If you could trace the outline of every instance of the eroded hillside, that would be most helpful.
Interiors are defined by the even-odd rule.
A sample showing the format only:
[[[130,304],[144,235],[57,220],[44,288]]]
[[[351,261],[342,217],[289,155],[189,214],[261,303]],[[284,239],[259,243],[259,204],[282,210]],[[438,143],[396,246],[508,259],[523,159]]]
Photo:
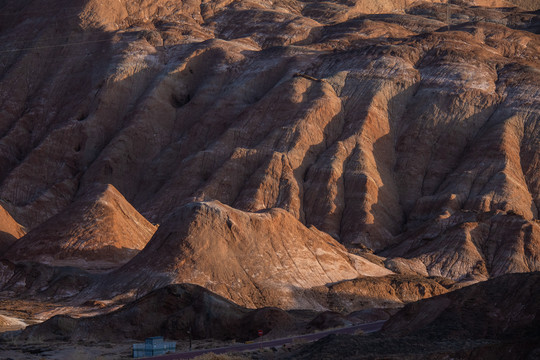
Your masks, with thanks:
[[[404,274],[445,277],[457,281],[477,281],[507,273],[540,270],[540,57],[539,14],[534,1],[515,1],[521,8],[497,1],[468,2],[354,1],[120,1],[110,4],[91,0],[42,2],[29,0],[2,2],[0,30],[0,196],[4,209],[30,233],[16,242],[21,232],[5,241],[7,260],[37,260],[24,251],[35,244],[53,266],[56,259],[113,260],[119,265],[143,248],[156,228],[141,217],[161,226],[146,248],[124,266],[91,286],[92,291],[130,291],[141,278],[147,291],[170,282],[195,282],[246,306],[313,304],[304,291],[365,275]],[[112,213],[104,225],[85,213],[101,208]],[[111,254],[95,255],[108,246],[129,252],[119,259]],[[294,295],[281,300],[267,295],[277,289]],[[107,195],[91,195],[96,187],[109,185]],[[243,292],[235,292],[232,279],[241,279]],[[363,257],[349,254],[346,249],[364,249]],[[369,267],[370,273],[360,269],[354,259]],[[126,227],[139,234],[136,238],[125,232]],[[111,197],[118,199],[112,207],[106,204]],[[114,237],[104,241],[110,228]]]

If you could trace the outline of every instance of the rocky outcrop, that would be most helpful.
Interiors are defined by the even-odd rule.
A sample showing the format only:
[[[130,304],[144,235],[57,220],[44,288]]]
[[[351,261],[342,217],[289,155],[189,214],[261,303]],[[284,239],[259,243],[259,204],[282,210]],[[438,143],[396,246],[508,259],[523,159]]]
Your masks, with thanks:
[[[327,306],[332,309],[342,312],[353,312],[361,310],[379,308],[398,308],[407,303],[412,302],[446,293],[450,290],[437,282],[437,281],[419,276],[390,275],[382,277],[360,277],[356,279],[341,282],[328,286],[327,301]]]
[[[58,340],[75,342],[79,340],[92,341],[116,341],[128,339],[141,339],[158,335],[173,339],[188,339],[190,330],[193,338],[198,339],[210,338],[226,340],[235,339],[242,341],[258,337],[258,330],[263,330],[264,334],[279,335],[287,331],[308,332],[334,327],[350,325],[351,321],[362,322],[388,316],[388,312],[375,310],[353,313],[346,318],[342,313],[332,312],[301,314],[295,311],[287,312],[280,309],[268,307],[253,310],[242,307],[197,285],[189,284],[174,284],[153,291],[135,301],[128,303],[120,309],[103,315],[80,318],[75,318],[64,315],[56,316],[40,324],[28,327],[17,339],[31,341],[35,339],[50,341]]]
[[[3,256],[12,261],[31,260],[54,265],[73,265],[83,268],[91,268],[114,267],[126,262],[138,253],[144,247],[157,228],[151,224],[133,208],[113,186],[100,186],[77,200],[65,210],[31,230],[28,234],[16,242]]]
[[[23,236],[24,236],[26,232],[24,228],[12,218],[10,214],[0,205],[0,253],[2,253],[18,239]]]
[[[2,315],[0,315],[0,328],[2,331],[9,330],[16,330],[21,329],[26,327],[26,323],[18,319]]]
[[[119,289],[134,289],[136,282],[130,274],[141,273],[142,288],[148,290],[175,281],[193,281],[246,306],[320,304],[312,288],[368,274],[390,273],[349,253],[338,242],[350,248],[367,247],[390,258],[385,260],[388,267],[403,274],[436,275],[471,283],[506,273],[539,270],[540,146],[540,41],[537,33],[538,13],[507,6],[499,9],[474,6],[467,2],[355,1],[138,1],[50,1],[45,12],[40,2],[6,1],[0,5],[3,14],[14,14],[0,24],[2,40],[0,71],[0,197],[6,210],[31,232],[8,251],[9,259],[80,260],[111,256],[112,248],[141,249],[152,230],[130,207],[121,227],[140,234],[128,241],[122,230],[90,224],[83,216],[87,194],[100,184],[112,184],[141,215],[164,226],[140,255],[108,279]],[[535,10],[535,2],[517,0],[511,3]],[[117,265],[135,252],[111,257]],[[508,5],[498,1],[481,1],[479,5]],[[85,234],[94,229],[98,235],[88,240]],[[103,240],[109,230],[120,235]],[[21,249],[33,239],[29,254]]]
[[[536,271],[539,264],[538,250],[540,246],[540,225],[538,221],[526,220],[523,216],[498,211],[494,213],[460,212],[448,217],[442,216],[430,223],[403,235],[402,240],[398,246],[383,253],[393,258],[388,261],[388,268],[399,273],[413,273],[444,277],[460,281],[482,281],[492,277],[508,273]]]
[[[104,287],[109,293],[121,289],[142,289],[156,286],[160,281],[177,283],[182,282],[200,285],[243,306],[250,307],[276,306],[282,308],[321,308],[320,299],[314,288],[364,275],[369,276],[382,276],[390,274],[389,270],[347,252],[345,248],[328,235],[314,228],[307,228],[286,211],[277,209],[255,213],[242,212],[215,201],[202,203],[192,203],[181,208],[164,222],[145,248],[132,260],[108,276]]]

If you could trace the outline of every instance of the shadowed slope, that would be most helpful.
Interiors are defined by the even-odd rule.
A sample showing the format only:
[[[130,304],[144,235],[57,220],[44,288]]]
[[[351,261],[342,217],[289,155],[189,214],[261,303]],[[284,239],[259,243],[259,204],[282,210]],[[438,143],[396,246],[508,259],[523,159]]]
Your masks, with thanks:
[[[540,310],[538,306],[540,299],[540,273],[536,272],[528,274],[510,274],[429,299],[410,304],[395,315],[385,324],[383,330],[384,334],[421,334],[425,336],[441,338],[476,338],[514,340],[522,338],[529,338],[540,337]]]
[[[293,328],[293,317],[282,310],[274,308],[251,310],[239,306],[199,286],[188,284],[175,284],[156,290],[112,313],[93,317],[76,319],[65,316],[56,316],[41,324],[29,327],[22,333],[20,338],[31,340],[37,338],[48,340],[58,339],[104,341],[115,341],[129,339],[143,340],[148,337],[159,335],[172,339],[187,339],[191,335],[195,339],[205,339],[209,338],[227,340],[233,339],[246,340],[256,338],[258,329],[263,329],[265,333],[282,328]]]
[[[461,289],[428,299],[409,304],[393,316],[385,323],[381,333],[373,336],[329,336],[313,344],[307,344],[289,358],[298,359],[326,359],[331,358],[362,359],[415,359],[430,360],[451,358],[456,359],[483,359],[496,360],[501,358],[514,360],[529,359],[536,359],[540,353],[540,323],[538,302],[540,301],[540,274],[537,272],[528,274],[509,274]]]

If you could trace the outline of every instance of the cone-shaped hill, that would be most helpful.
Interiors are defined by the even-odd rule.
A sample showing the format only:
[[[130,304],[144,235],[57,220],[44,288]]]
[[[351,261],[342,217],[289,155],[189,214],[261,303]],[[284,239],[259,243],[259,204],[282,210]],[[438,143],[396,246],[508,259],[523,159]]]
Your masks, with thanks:
[[[249,307],[276,306],[283,308],[308,308],[318,305],[316,288],[332,283],[355,278],[360,275],[383,276],[392,273],[387,269],[347,252],[345,248],[331,237],[313,227],[306,227],[285,210],[277,209],[254,213],[240,211],[215,201],[188,204],[177,211],[162,225],[147,246],[135,258],[111,275],[111,282],[120,288],[131,286],[137,288],[156,285],[156,277],[160,274],[170,282],[186,282],[200,285],[241,305]]]
[[[10,214],[0,205],[0,252],[8,247],[25,234],[24,228],[14,220]]]
[[[156,227],[150,223],[132,207],[122,195],[111,185],[102,185],[85,194],[65,210],[33,229],[7,250],[5,257],[14,261],[29,260],[38,261],[55,265],[76,265],[83,268],[106,267],[125,263],[144,247],[155,231]]]

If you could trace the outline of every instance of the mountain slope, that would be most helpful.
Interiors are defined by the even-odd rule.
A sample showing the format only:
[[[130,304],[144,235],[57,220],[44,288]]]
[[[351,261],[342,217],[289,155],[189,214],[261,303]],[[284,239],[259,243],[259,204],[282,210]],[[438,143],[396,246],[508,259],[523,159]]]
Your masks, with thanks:
[[[420,273],[436,276],[442,276],[460,281],[465,280],[483,281],[492,276],[498,276],[508,273],[537,271],[538,267],[538,251],[540,247],[540,225],[538,221],[529,221],[518,215],[501,212],[492,213],[462,212],[450,217],[442,216],[431,223],[411,232],[404,234],[399,245],[392,249],[382,252],[390,258],[402,257],[420,265]]]
[[[0,252],[2,252],[14,243],[17,239],[21,237],[26,233],[24,228],[14,220],[8,212],[0,205]]]
[[[187,230],[199,220],[206,232],[216,224],[223,254],[194,243],[204,275],[192,275],[198,266],[183,247],[162,255],[165,268],[155,268],[157,279],[148,279],[149,288],[162,281],[192,279],[224,295],[231,290],[237,275],[247,284],[246,293],[230,294],[247,307],[259,303],[261,280],[251,281],[257,272],[241,275],[253,242],[246,238],[246,248],[235,244],[223,213],[239,219],[238,231],[260,239],[263,256],[280,237],[278,223],[298,235],[284,247],[310,259],[300,271],[289,265],[284,278],[304,289],[357,276],[344,247],[333,244],[334,240],[350,248],[368,248],[401,261],[422,275],[440,275],[461,281],[476,281],[511,272],[540,270],[538,225],[540,202],[540,39],[538,33],[539,13],[511,7],[486,8],[459,1],[442,4],[437,2],[295,1],[120,1],[108,4],[97,1],[8,1],[1,3],[2,14],[13,14],[0,24],[1,49],[0,80],[0,196],[7,211],[31,232],[21,244],[33,238],[40,249],[25,259],[39,259],[41,254],[65,258],[71,249],[57,253],[56,241],[73,230],[73,221],[56,234],[59,218],[69,215],[96,185],[112,184],[141,215],[154,223],[167,224],[173,242],[186,239],[173,233]],[[307,251],[328,250],[341,269],[324,270]],[[223,275],[209,263],[231,250],[239,262]],[[145,250],[132,263],[150,268],[161,261]],[[264,217],[264,238],[250,223]],[[169,246],[165,229],[151,241]],[[139,250],[143,245],[142,238],[119,246]],[[12,259],[24,259],[22,245],[14,245]],[[41,230],[55,235],[46,242],[38,239]],[[315,268],[312,280],[298,275]],[[211,285],[214,277],[228,289]],[[530,11],[535,3],[520,1]],[[180,268],[190,275],[180,279]],[[285,295],[287,307],[295,302]]]
[[[528,274],[510,274],[436,297],[424,300],[408,305],[394,316],[384,325],[383,332],[387,334],[420,334],[433,337],[478,338],[512,340],[539,337],[540,321],[538,303],[540,299],[540,273],[536,272]]]
[[[113,186],[100,186],[77,200],[65,210],[33,229],[9,248],[2,257],[13,260],[30,260],[57,265],[71,264],[84,268],[106,265],[115,266],[126,262],[138,253],[144,247],[157,228],[151,224],[138,213],[131,206]]]
[[[277,209],[256,213],[248,213],[236,210],[218,202],[190,203],[175,212],[159,229],[144,249],[128,263],[110,275],[103,288],[109,291],[155,287],[159,278],[166,283],[187,283],[198,284],[243,306],[250,307],[275,306],[282,308],[312,308],[321,306],[314,288],[339,281],[356,278],[360,275],[379,276],[390,274],[389,270],[347,252],[345,248],[329,236],[313,228],[307,229],[285,210]]]
[[[509,274],[428,299],[409,304],[388,320],[384,325],[381,333],[370,336],[330,336],[303,347],[297,352],[282,358],[309,359],[345,358],[350,359],[418,359],[429,360],[449,358],[456,359],[536,359],[540,353],[539,341],[540,337],[539,311],[538,304],[540,294],[539,287],[540,274],[536,272],[527,274]]]

